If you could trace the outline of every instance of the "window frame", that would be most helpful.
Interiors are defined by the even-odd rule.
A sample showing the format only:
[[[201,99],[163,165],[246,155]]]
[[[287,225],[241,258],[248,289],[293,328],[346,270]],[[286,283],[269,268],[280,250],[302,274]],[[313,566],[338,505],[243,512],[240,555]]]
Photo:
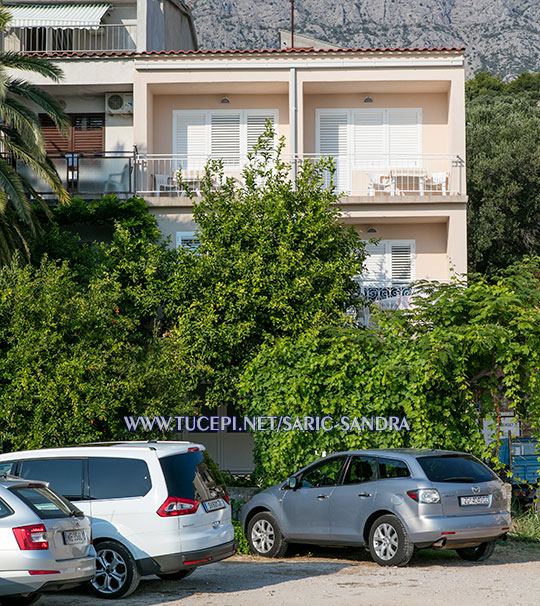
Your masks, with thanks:
[[[413,477],[412,474],[411,469],[408,463],[404,460],[399,458],[388,456],[383,456],[377,455],[377,481],[392,480],[400,480],[407,479]],[[381,461],[398,461],[404,464],[410,474],[408,476],[388,478],[389,477],[381,477],[381,472],[380,467]]]
[[[363,241],[368,245],[385,245],[384,260],[384,279],[380,280],[373,278],[364,278],[362,274],[357,277],[362,286],[407,286],[416,280],[416,239],[382,239],[375,243],[371,243],[368,239]],[[410,264],[410,280],[394,280],[392,276],[392,246],[410,246],[411,263]]]
[[[347,462],[348,457],[345,455],[338,455],[326,457],[314,463],[299,474],[297,474],[298,480],[300,484],[300,489],[323,488],[339,486],[342,482],[344,470]],[[315,469],[325,464],[329,461],[334,459],[338,460],[341,459],[341,466],[335,484],[322,486],[303,486],[303,479],[305,475],[309,473]]]
[[[77,460],[81,462],[81,489],[80,498],[74,498],[72,495],[66,496],[53,488],[51,489],[70,501],[80,501],[88,499],[88,466],[87,457],[67,456],[63,456],[59,457],[32,457],[20,459],[18,461],[17,470],[16,472],[18,476],[21,472],[25,462],[44,461],[73,460]],[[47,479],[37,478],[22,478],[25,479],[32,479],[41,480],[49,482]]]
[[[108,455],[106,456],[101,456],[89,455],[87,459],[88,496],[87,499],[93,502],[102,502],[115,500],[140,499],[147,497],[151,492],[154,487],[152,480],[152,474],[148,463],[144,458],[129,456],[125,457]],[[143,495],[123,496],[101,497],[93,497],[90,483],[91,479],[90,468],[91,460],[103,460],[106,459],[110,459],[130,461],[137,461],[143,463],[146,467],[148,474],[148,489]]]
[[[356,486],[370,482],[378,481],[379,477],[379,468],[378,457],[375,455],[371,455],[358,454],[354,455],[350,455],[348,460],[343,470],[340,480],[340,486]],[[374,476],[372,479],[361,482],[355,483],[345,483],[344,481],[355,459],[359,459],[357,458],[373,459],[375,463],[375,469]]]

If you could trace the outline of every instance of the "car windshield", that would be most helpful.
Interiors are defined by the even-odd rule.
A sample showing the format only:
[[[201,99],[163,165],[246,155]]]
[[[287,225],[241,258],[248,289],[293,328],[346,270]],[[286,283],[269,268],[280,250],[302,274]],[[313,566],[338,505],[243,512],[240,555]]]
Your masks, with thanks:
[[[160,463],[163,471],[170,496],[203,501],[225,496],[226,490],[222,476],[217,467],[206,451],[197,450],[190,452],[168,456],[160,458]]]
[[[497,477],[491,470],[471,456],[467,455],[440,455],[436,456],[419,457],[417,460],[430,481],[439,482],[475,483],[491,481]]]

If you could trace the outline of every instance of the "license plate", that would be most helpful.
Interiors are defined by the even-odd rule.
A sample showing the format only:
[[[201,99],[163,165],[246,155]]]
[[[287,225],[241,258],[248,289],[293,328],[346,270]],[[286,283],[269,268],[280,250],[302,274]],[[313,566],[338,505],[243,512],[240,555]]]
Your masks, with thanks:
[[[222,499],[215,499],[209,501],[203,502],[203,506],[206,511],[209,512],[225,508],[226,505],[224,500]]]
[[[86,535],[84,531],[78,530],[72,531],[64,531],[64,541],[66,545],[80,544],[86,542]]]
[[[460,497],[460,506],[488,506],[490,503],[490,499],[489,495],[479,495],[477,496],[472,496]]]

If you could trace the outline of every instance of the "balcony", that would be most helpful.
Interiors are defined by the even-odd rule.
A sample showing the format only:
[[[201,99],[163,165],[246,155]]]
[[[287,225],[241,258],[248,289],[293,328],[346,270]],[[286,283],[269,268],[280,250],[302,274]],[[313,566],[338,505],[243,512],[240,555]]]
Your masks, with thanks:
[[[334,158],[335,170],[334,189],[346,196],[364,196],[377,200],[392,199],[407,196],[439,198],[463,195],[465,191],[465,168],[463,160],[457,156],[443,155],[424,155],[420,156],[382,156],[378,157],[338,156]],[[138,194],[142,196],[178,196],[187,195],[178,186],[176,175],[180,172],[182,179],[192,190],[196,196],[201,194],[201,182],[206,161],[210,159],[221,159],[226,175],[242,183],[242,170],[247,162],[247,157],[237,156],[214,158],[205,156],[157,155],[137,155],[135,181]],[[282,159],[291,165],[291,175],[303,161],[315,161],[323,157],[314,153],[295,156],[286,156]],[[327,187],[332,186],[329,172],[326,178]]]
[[[2,42],[4,51],[10,51],[27,53],[85,52],[136,51],[136,25],[116,24],[100,24],[93,28],[78,27],[63,28],[45,27],[12,27],[5,32]]]

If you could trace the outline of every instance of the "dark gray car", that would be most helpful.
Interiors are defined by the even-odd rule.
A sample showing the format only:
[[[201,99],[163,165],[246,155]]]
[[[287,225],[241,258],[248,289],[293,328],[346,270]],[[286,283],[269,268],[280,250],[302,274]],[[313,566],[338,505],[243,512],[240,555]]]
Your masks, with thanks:
[[[506,537],[511,521],[509,488],[483,463],[469,454],[447,451],[403,449],[389,449],[344,452],[325,457],[300,470],[284,482],[255,495],[243,508],[241,514],[242,525],[253,552],[264,557],[279,557],[284,555],[288,542],[367,547],[375,561],[382,565],[404,566],[408,563],[414,550],[422,548],[455,549],[462,558],[471,561],[485,560],[492,554],[497,539]]]

